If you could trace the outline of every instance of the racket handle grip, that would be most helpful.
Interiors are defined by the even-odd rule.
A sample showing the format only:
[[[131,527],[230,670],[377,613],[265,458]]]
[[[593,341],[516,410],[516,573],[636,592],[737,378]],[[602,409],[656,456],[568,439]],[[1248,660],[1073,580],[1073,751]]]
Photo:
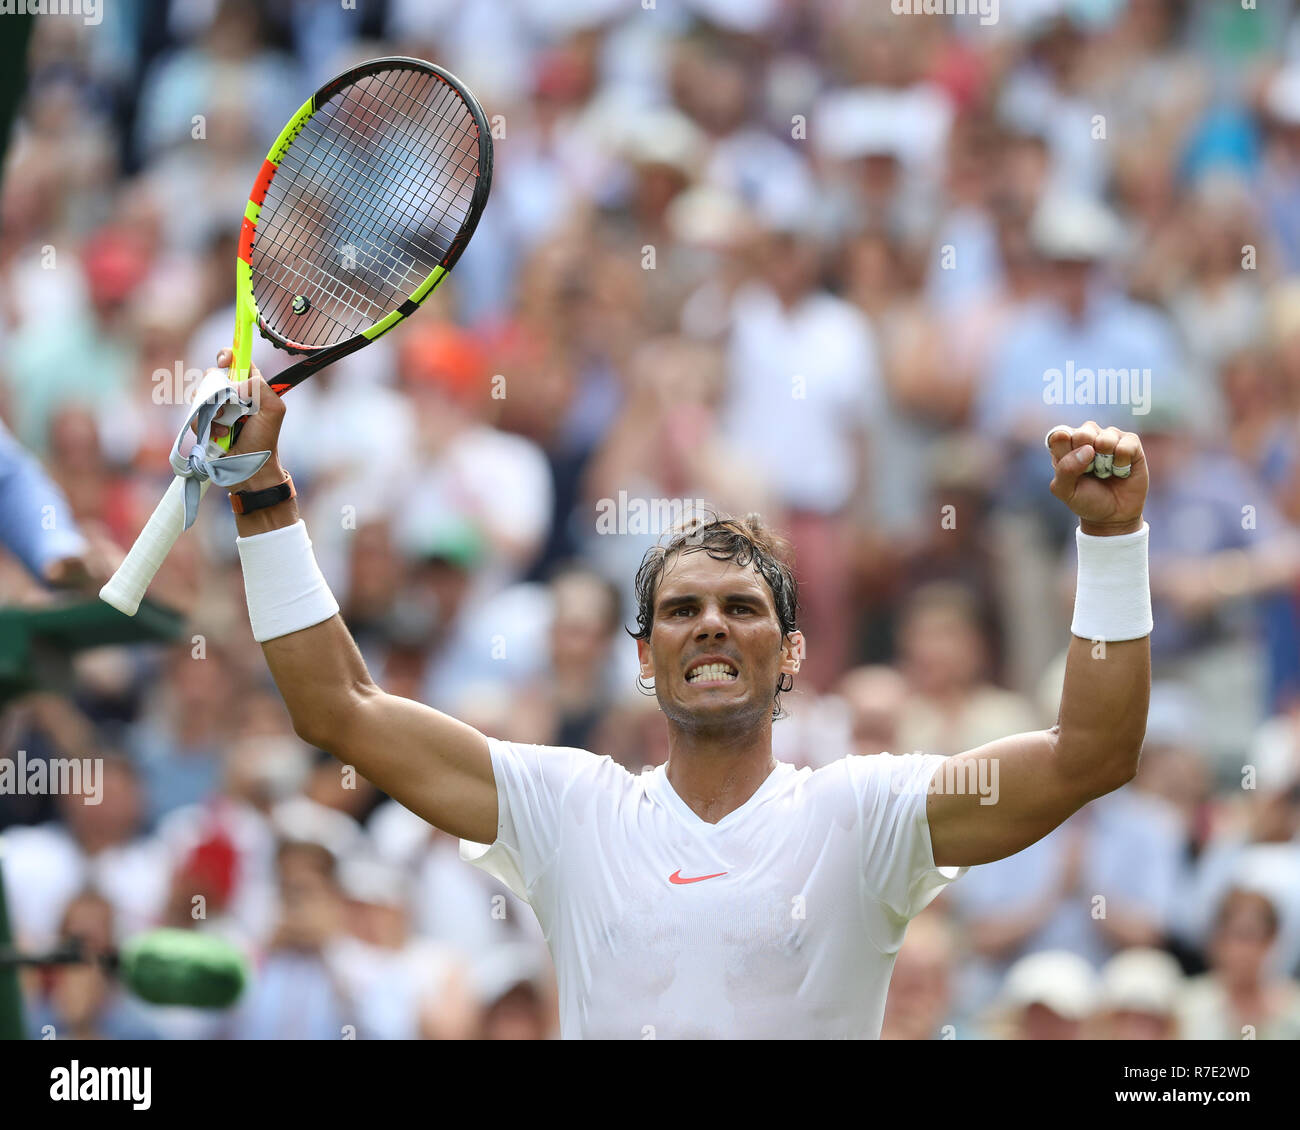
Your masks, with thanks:
[[[174,479],[118,569],[100,591],[100,598],[126,615],[134,616],[146,591],[184,528],[185,507],[184,500],[185,479],[179,476]],[[205,480],[200,486],[204,494],[210,483]]]

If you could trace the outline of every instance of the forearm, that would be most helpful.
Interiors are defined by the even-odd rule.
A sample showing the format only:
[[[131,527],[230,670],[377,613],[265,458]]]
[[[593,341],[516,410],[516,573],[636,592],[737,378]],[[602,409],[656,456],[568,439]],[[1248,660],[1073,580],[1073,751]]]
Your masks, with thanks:
[[[1150,691],[1150,650],[1148,638],[1102,645],[1075,636],[1070,643],[1058,722],[1058,756],[1072,776],[1130,779],[1135,769],[1145,730]]]
[[[383,692],[372,680],[319,570],[292,498],[237,517],[240,554],[252,627],[299,736],[355,768],[374,785],[434,825],[459,837],[490,843],[496,835],[498,813],[495,782],[487,740],[472,727],[420,703]],[[251,479],[244,489],[259,490],[284,480],[278,464],[263,477]]]
[[[1144,736],[1150,695],[1150,653],[1149,636],[1107,642],[1108,633],[1087,631],[1088,612],[1076,609],[1058,720],[1058,757],[1063,768],[1075,780],[1097,780],[1101,792],[1107,792],[1133,777]],[[1102,527],[1081,523],[1081,532],[1095,538],[1137,534],[1142,528],[1139,520],[1136,531],[1128,526],[1109,532]],[[1089,583],[1081,561],[1079,603],[1092,603],[1082,589]],[[1131,583],[1136,593],[1146,591],[1137,576],[1130,581],[1121,574],[1120,585]]]
[[[264,657],[292,718],[297,734],[321,748],[328,748],[332,737],[346,732],[350,714],[355,711],[366,687],[374,687],[361,655],[341,618],[336,615],[322,623],[262,642]],[[244,539],[294,525],[301,519],[295,498],[246,514],[235,515],[239,536]],[[283,481],[284,473],[275,459],[242,489],[257,490]]]

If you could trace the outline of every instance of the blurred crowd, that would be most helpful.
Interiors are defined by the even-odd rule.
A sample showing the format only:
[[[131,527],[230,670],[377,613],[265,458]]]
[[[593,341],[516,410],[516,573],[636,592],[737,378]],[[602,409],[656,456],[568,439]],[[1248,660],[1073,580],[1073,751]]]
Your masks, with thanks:
[[[1047,428],[1091,419],[1139,432],[1149,457],[1155,690],[1140,774],[1016,857],[969,871],[912,925],[894,971],[886,1038],[1295,1038],[1300,1036],[1300,195],[1300,13],[1290,0],[1002,0],[996,21],[899,13],[889,0],[335,0],[115,0],[93,26],[74,16],[36,17],[27,85],[0,184],[0,416],[60,487],[85,536],[128,546],[162,491],[186,392],[230,339],[237,221],[269,142],[310,89],[362,58],[394,53],[438,60],[475,89],[494,128],[496,179],[480,228],[456,270],[406,326],[291,392],[281,448],[326,576],[377,682],[506,739],[590,748],[637,772],[667,756],[664,719],[637,686],[630,597],[635,567],[679,501],[761,513],[794,541],[809,659],[773,730],[777,757],[814,768],[844,756],[957,751],[1056,720],[1070,618],[1074,521],[1048,491]],[[248,626],[230,513],[211,499],[153,590],[189,616],[182,643],[82,652],[69,690],[24,697],[2,715],[4,754],[104,758],[104,799],[0,795],[5,883],[20,942],[36,950],[76,935],[99,949],[156,924],[215,932],[244,947],[257,972],[239,1006],[217,1014],[145,1007],[84,966],[28,978],[28,1021],[63,1035],[264,1038],[550,1037],[556,1029],[551,964],[530,909],[458,856],[458,846],[295,737]],[[3,603],[48,600],[16,556],[0,563]],[[259,340],[253,358],[268,377],[290,360]]]

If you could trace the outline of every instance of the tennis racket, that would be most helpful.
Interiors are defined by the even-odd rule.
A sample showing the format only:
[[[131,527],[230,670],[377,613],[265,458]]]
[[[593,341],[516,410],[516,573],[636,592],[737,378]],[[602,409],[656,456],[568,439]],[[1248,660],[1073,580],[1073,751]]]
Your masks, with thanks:
[[[281,395],[324,367],[368,345],[412,314],[454,266],[476,228],[490,189],[493,161],[491,134],[481,106],[460,80],[436,65],[413,58],[387,57],[370,60],[341,74],[315,92],[284,127],[258,173],[244,213],[236,262],[236,316],[230,377],[233,383],[248,378],[253,326],[277,347],[302,357],[268,382]],[[185,524],[184,477],[176,477],[115,574],[99,593],[103,601],[132,616]],[[226,451],[237,435],[238,425],[217,443]]]

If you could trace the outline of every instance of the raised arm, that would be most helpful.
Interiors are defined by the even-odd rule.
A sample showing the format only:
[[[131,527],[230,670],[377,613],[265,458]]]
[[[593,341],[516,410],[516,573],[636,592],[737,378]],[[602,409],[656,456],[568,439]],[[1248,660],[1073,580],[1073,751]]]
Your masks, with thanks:
[[[1049,730],[1013,735],[948,759],[936,774],[926,804],[935,863],[941,866],[975,865],[1004,858],[1041,839],[1089,801],[1122,786],[1134,777],[1145,732],[1150,686],[1150,606],[1145,565],[1145,528],[1141,517],[1149,480],[1139,437],[1089,422],[1079,429],[1057,428],[1051,436],[1052,492],[1080,517],[1080,581],[1058,722]],[[1083,473],[1096,454],[1113,456],[1115,468],[1132,468],[1127,477],[1100,479]]]
[[[289,499],[235,518],[255,634],[264,637],[268,630],[278,633],[262,640],[264,655],[299,737],[357,769],[367,780],[439,829],[476,842],[492,843],[497,837],[497,795],[486,737],[469,725],[415,701],[388,694],[373,682],[354,642],[327,593],[302,536],[296,500]],[[257,397],[260,410],[249,418],[231,452],[271,450],[272,456],[262,470],[234,490],[255,491],[280,485],[286,477],[275,453],[285,405],[256,372],[240,393]],[[321,614],[320,622],[279,635],[276,623],[291,626]],[[227,366],[230,354],[224,350],[217,363]]]

